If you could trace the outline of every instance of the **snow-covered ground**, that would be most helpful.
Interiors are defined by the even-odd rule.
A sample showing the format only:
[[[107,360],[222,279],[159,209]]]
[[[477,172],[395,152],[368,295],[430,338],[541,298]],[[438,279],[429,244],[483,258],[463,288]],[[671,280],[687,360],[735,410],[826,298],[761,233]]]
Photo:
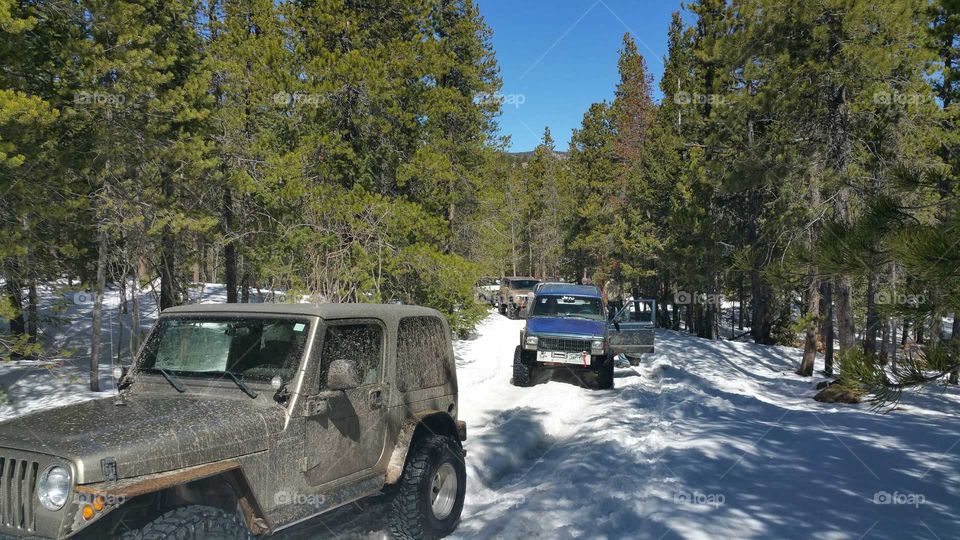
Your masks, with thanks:
[[[658,332],[657,352],[638,367],[617,369],[614,390],[590,390],[564,374],[527,389],[510,385],[512,353],[523,323],[492,314],[479,326],[476,338],[456,342],[461,416],[468,424],[468,492],[458,538],[910,538],[954,538],[960,521],[960,427],[955,414],[960,408],[960,391],[908,395],[898,410],[880,416],[864,406],[822,404],[812,400],[814,381],[793,375],[801,352],[795,349],[703,340],[675,332]],[[0,366],[0,378],[15,406],[0,408],[0,418],[92,395],[71,393],[82,385],[62,377],[83,367],[68,363],[69,369],[47,370],[22,366]],[[279,533],[277,538],[385,538],[383,498],[374,498]],[[10,387],[11,374],[36,377]]]

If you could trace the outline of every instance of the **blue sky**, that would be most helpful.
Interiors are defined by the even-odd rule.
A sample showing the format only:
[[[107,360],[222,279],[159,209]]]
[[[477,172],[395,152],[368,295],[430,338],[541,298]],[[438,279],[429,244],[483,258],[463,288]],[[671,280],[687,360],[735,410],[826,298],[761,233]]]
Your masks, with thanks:
[[[680,10],[680,0],[476,0],[484,17],[494,32],[493,43],[503,79],[503,113],[499,120],[502,134],[511,136],[511,151],[529,151],[538,144],[545,126],[549,126],[559,150],[567,150],[572,129],[579,126],[583,115],[592,103],[611,99],[618,79],[617,60],[624,33],[629,32],[638,40],[638,46],[656,80],[656,99],[660,99],[659,82],[667,49],[667,32],[672,12]]]

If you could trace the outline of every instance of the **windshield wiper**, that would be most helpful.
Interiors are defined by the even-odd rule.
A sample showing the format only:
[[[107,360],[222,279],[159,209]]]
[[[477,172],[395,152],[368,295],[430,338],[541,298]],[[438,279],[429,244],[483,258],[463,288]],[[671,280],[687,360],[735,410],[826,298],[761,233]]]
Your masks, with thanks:
[[[180,393],[184,393],[186,389],[176,376],[164,369],[159,367],[154,367],[155,370],[161,373],[166,380]]]
[[[227,376],[234,381],[237,386],[245,393],[252,398],[256,398],[259,394],[247,385],[238,377],[230,371],[222,371],[221,374]]]

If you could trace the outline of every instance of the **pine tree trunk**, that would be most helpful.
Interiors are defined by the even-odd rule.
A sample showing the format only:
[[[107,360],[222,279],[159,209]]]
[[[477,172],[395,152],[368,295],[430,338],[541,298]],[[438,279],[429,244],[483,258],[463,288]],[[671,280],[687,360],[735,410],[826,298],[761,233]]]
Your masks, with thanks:
[[[744,330],[745,311],[744,309],[745,305],[744,296],[744,281],[742,273],[739,278],[738,297],[738,328],[739,332]]]
[[[836,301],[839,351],[841,356],[855,346],[855,332],[852,308],[852,288],[850,276],[844,275],[837,279],[836,286]]]
[[[96,282],[94,290],[94,300],[92,316],[92,329],[90,355],[90,389],[94,392],[100,392],[99,379],[99,363],[101,352],[101,334],[104,292],[106,284],[106,272],[108,252],[107,236],[101,225],[98,232],[98,254],[97,259]]]
[[[30,343],[35,343],[37,339],[39,330],[38,305],[38,297],[36,281],[31,278],[28,287],[28,305],[27,328]]]
[[[822,288],[822,309],[821,332],[823,340],[824,352],[824,371],[827,376],[833,376],[834,352],[834,328],[833,289],[833,285],[828,281],[823,283]]]
[[[233,228],[233,208],[232,193],[230,189],[226,189],[224,193],[223,202],[223,217],[224,232],[228,239],[224,247],[224,257],[225,281],[227,296],[227,303],[237,303],[238,298],[237,275],[237,262],[235,241],[231,238]]]
[[[770,310],[770,298],[771,292],[768,285],[764,281],[759,268],[754,268],[751,272],[752,311],[751,330],[755,343],[762,344],[772,344],[772,324]]]
[[[960,345],[960,310],[954,312],[951,330],[951,341]],[[960,383],[960,370],[955,370],[950,373],[949,380],[950,383],[955,385]]]
[[[15,336],[22,336],[26,331],[26,325],[23,310],[23,296],[21,283],[15,279],[10,278],[8,273],[8,279],[6,285],[8,297],[11,307],[16,314],[9,322],[10,333]]]
[[[140,280],[140,270],[138,265],[134,265],[133,270],[133,277],[130,288],[131,304],[131,323],[129,345],[129,351],[132,363],[134,362],[139,348],[140,318],[139,288]]]
[[[120,281],[119,286],[119,305],[121,314],[125,314],[128,312],[127,301],[127,276],[125,273]],[[122,323],[121,326],[122,329]]]
[[[868,277],[866,296],[866,326],[864,336],[863,348],[865,353],[869,355],[876,355],[876,346],[877,332],[879,324],[879,316],[876,303],[876,297],[877,277],[875,273],[871,271]]]
[[[891,369],[895,370],[897,367],[897,356],[898,352],[897,337],[897,329],[898,327],[896,319],[891,320],[890,355],[890,363]]]
[[[160,275],[161,283],[160,306],[161,310],[177,305],[176,262],[176,244],[171,224],[167,223],[163,228],[161,236],[161,260]],[[163,194],[167,205],[171,207],[174,194],[174,185],[172,177],[168,172],[164,172],[162,182]]]
[[[816,359],[818,330],[817,325],[817,319],[820,314],[820,284],[816,277],[815,271],[811,270],[808,275],[809,282],[807,308],[806,316],[810,319],[806,326],[804,349],[801,364],[796,373],[802,376],[813,376]]]
[[[884,317],[881,327],[881,348],[879,352],[879,361],[880,365],[886,365],[889,359],[890,328],[890,321],[889,317]]]

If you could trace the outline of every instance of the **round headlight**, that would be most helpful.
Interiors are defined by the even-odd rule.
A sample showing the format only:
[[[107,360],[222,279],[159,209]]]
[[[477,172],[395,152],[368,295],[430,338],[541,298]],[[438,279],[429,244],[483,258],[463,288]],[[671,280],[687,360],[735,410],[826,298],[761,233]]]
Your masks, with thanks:
[[[37,491],[38,497],[42,505],[49,510],[54,511],[60,510],[66,504],[72,485],[72,481],[70,472],[62,466],[55,465],[46,469],[40,477],[38,481],[38,487]]]

